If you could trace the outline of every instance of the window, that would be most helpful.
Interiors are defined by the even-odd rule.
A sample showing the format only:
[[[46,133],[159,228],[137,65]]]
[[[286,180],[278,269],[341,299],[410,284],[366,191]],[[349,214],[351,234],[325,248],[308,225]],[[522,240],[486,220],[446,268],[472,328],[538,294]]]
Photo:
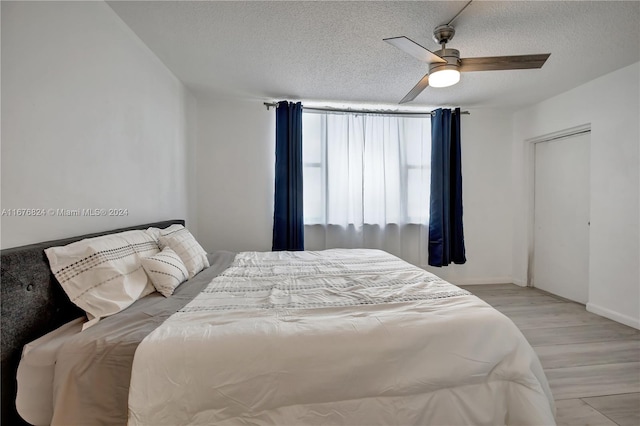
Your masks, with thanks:
[[[304,225],[339,225],[345,228],[351,226],[376,225],[382,227],[391,224],[401,225],[412,224],[428,225],[430,172],[430,116],[403,116],[393,115],[303,111]]]

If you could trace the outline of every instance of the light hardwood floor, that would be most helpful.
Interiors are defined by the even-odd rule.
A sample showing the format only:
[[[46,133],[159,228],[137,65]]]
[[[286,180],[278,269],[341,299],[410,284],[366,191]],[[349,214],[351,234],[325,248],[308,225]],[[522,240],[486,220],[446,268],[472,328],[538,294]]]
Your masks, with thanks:
[[[462,286],[467,290],[479,297],[507,316],[518,326],[535,350],[543,366],[556,402],[557,410],[556,418],[558,425],[581,425],[640,426],[640,331],[588,312],[584,306],[533,288],[524,288],[511,284],[489,285]]]

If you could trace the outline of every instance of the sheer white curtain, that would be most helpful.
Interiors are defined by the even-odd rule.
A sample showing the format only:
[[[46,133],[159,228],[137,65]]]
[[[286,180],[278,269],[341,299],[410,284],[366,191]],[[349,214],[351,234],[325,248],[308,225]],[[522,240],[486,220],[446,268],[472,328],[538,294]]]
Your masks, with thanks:
[[[431,135],[429,116],[407,116],[304,111],[303,116],[303,136],[305,249],[312,250],[341,247],[348,248],[380,248],[417,265],[427,265]]]

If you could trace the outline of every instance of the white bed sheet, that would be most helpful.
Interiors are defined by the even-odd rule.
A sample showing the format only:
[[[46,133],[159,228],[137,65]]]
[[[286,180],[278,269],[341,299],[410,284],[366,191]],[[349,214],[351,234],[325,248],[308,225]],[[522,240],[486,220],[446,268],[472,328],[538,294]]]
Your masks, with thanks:
[[[335,250],[315,252],[238,253],[232,266],[216,279],[198,296],[144,339],[135,353],[129,397],[129,425],[210,424],[266,424],[291,425],[314,424],[403,424],[554,425],[554,401],[539,361],[525,338],[510,320],[479,299],[425,271],[379,250]]]
[[[87,318],[82,317],[74,320],[24,346],[17,372],[17,385],[16,408],[22,418],[33,425],[50,425],[53,413],[53,396],[54,376],[57,353],[68,337],[72,336],[82,331],[82,327]]]

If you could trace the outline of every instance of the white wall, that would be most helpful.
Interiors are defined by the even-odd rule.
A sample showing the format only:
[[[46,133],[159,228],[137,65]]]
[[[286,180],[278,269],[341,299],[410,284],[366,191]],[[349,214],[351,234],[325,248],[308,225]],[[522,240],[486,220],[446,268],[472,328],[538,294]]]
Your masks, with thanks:
[[[128,215],[123,217],[26,217],[2,216],[1,247],[6,248],[35,242],[170,218],[186,218],[190,223],[195,221],[195,212],[189,208],[188,188],[195,175],[188,165],[189,157],[195,157],[195,145],[187,116],[195,107],[195,100],[184,87],[104,2],[2,2],[2,88],[1,203],[3,209],[34,208],[43,209],[128,208]]]
[[[223,100],[211,100],[198,98],[198,156],[196,165],[198,177],[197,195],[198,239],[206,251],[219,250],[242,251],[271,251],[273,214],[275,153],[275,114],[273,109],[267,111],[261,101]]]
[[[594,80],[567,92],[516,113],[514,119],[513,171],[515,190],[513,247],[514,251],[514,279],[522,284],[527,282],[529,249],[531,242],[530,222],[532,209],[531,192],[531,154],[527,140],[578,126],[591,124],[591,172],[589,286],[588,310],[640,329],[640,130],[639,126],[640,108],[640,62]]]
[[[198,98],[198,220],[199,240],[206,250],[270,250],[272,234],[275,136],[275,110],[267,111],[260,101],[214,100]],[[463,116],[462,126],[463,146],[463,181],[465,230],[468,258],[467,264],[432,269],[437,273],[457,284],[511,282],[511,231],[511,138],[512,132],[510,114],[499,110],[473,110],[470,116]]]

